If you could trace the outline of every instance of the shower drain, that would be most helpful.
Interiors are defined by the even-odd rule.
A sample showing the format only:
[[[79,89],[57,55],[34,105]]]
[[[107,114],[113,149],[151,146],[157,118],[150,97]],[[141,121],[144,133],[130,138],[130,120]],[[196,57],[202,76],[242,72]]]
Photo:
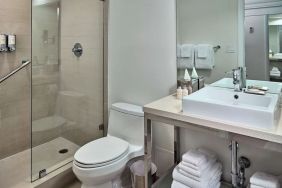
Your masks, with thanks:
[[[64,154],[68,152],[68,149],[64,149],[66,148],[59,150],[60,155],[61,154]]]

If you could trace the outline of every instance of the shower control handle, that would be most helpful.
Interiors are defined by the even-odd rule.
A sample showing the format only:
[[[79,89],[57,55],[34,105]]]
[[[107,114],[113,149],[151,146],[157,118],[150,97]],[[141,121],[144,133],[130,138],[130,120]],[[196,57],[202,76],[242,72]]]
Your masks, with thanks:
[[[80,57],[83,53],[83,48],[81,44],[80,43],[76,43],[73,48],[72,51],[76,57]]]

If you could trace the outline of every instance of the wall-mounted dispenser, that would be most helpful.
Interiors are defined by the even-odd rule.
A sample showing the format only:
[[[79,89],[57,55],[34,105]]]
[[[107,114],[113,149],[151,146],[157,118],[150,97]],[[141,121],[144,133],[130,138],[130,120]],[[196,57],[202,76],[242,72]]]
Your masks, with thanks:
[[[12,52],[16,50],[16,35],[12,34],[6,35],[8,34],[0,34],[0,52]]]
[[[5,34],[0,34],[0,52],[7,52],[8,51],[7,44],[8,43],[7,39],[7,35]]]
[[[12,52],[16,50],[16,35],[12,34],[8,35],[8,49],[11,53]]]

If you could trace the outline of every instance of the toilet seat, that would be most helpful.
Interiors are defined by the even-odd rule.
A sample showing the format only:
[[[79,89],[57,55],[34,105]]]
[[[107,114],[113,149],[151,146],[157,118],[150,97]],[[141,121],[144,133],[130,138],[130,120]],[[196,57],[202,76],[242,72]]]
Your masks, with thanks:
[[[127,155],[129,148],[129,143],[119,138],[111,136],[107,136],[93,141],[85,145],[79,149],[76,153],[74,157],[74,164],[81,168],[96,168],[104,166],[112,163],[122,158],[126,155]]]

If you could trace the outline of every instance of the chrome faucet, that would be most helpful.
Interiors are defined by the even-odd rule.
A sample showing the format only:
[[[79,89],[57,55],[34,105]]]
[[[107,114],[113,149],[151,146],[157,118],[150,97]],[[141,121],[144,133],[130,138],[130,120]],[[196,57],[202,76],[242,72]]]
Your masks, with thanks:
[[[246,68],[244,67],[238,67],[237,69],[233,69],[233,78],[234,90],[238,92],[244,90],[242,89],[246,88]]]

